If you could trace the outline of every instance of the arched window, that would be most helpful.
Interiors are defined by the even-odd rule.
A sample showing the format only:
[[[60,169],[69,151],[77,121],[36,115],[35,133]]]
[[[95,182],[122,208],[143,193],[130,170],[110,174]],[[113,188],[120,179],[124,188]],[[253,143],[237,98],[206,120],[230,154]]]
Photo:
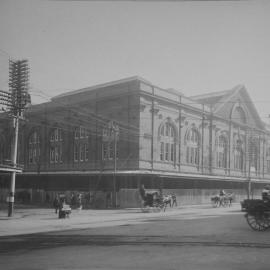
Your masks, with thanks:
[[[160,128],[160,160],[163,161],[174,162],[176,158],[176,144],[175,146],[176,138],[176,133],[174,128],[172,124],[168,122],[165,122]]]
[[[83,162],[88,161],[89,157],[89,142],[88,137],[89,139],[89,134],[86,128],[81,126],[75,128],[74,135],[74,161],[77,162]]]
[[[266,152],[266,165],[267,173],[270,173],[270,146],[268,146]]]
[[[259,163],[259,140],[255,138],[250,138],[249,147],[249,154],[250,168],[254,168],[252,169],[256,171],[254,172],[257,172]]]
[[[40,159],[40,136],[37,131],[35,131],[30,134],[28,142],[28,160],[29,164],[35,164],[39,163]]]
[[[194,164],[198,165],[199,163],[199,135],[198,131],[194,128],[193,128],[189,130],[186,137],[186,147],[187,145],[186,154],[186,162],[189,164]]]
[[[216,164],[218,168],[226,168],[227,166],[227,148],[228,150],[227,144],[227,140],[225,136],[224,135],[220,135],[216,143]]]
[[[50,137],[50,163],[62,163],[63,161],[62,157],[63,143],[63,134],[62,129],[58,128],[54,128],[51,130]]]
[[[240,123],[244,123],[242,124],[246,123],[246,116],[244,110],[239,106],[238,106],[234,108],[232,115],[232,120],[236,121]]]
[[[244,157],[243,150],[243,145],[242,147],[243,143],[242,140],[238,139],[237,139],[234,146],[234,169],[239,170],[243,170],[243,162],[244,158],[242,157]]]

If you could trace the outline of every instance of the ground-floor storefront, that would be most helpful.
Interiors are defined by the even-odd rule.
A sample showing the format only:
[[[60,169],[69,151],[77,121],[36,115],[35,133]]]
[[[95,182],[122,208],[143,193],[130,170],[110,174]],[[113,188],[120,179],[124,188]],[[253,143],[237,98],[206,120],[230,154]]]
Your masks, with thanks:
[[[202,175],[174,174],[168,174],[159,172],[137,171],[127,171],[114,174],[114,172],[71,173],[31,174],[29,173],[17,174],[16,181],[16,199],[23,202],[35,202],[51,204],[54,198],[57,194],[65,194],[68,203],[71,194],[79,193],[83,194],[83,201],[86,207],[101,208],[105,208],[112,207],[112,200],[115,189],[116,197],[116,203],[118,207],[137,207],[140,199],[138,192],[139,185],[144,184],[145,188],[150,190],[157,189],[162,190],[166,193],[174,193],[177,197],[179,204],[194,204],[209,203],[210,197],[219,192],[221,188],[227,192],[234,193],[237,201],[247,197],[249,186],[249,181],[244,178],[234,178]],[[4,202],[8,192],[10,181],[10,175],[6,173],[0,176],[0,200]],[[268,180],[251,179],[250,191],[252,197],[259,197],[264,186]]]

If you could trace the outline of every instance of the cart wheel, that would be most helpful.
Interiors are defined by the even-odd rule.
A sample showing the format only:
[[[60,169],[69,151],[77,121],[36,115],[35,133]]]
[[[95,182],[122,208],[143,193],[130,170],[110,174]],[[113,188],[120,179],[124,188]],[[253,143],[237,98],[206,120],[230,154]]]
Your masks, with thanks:
[[[264,212],[264,214],[263,212],[260,216],[260,221],[261,225],[265,227],[265,230],[269,228],[270,228],[270,222],[269,215]]]
[[[212,207],[217,208],[219,205],[219,201],[217,200],[211,200]]]
[[[152,212],[161,212],[162,208],[162,205],[160,203],[156,202],[157,203],[154,203],[152,208]]]
[[[140,207],[142,212],[144,213],[149,212],[149,207],[145,206],[145,202],[143,201],[141,201]]]
[[[256,231],[263,231],[267,229],[268,227],[268,226],[265,219],[260,215],[252,215],[248,213],[245,215],[247,222],[252,229]]]
[[[163,212],[165,212],[167,207],[167,204],[164,204],[162,208],[163,208]]]
[[[229,200],[226,198],[224,198],[223,201],[223,205],[222,206],[224,207],[228,207],[229,205]]]

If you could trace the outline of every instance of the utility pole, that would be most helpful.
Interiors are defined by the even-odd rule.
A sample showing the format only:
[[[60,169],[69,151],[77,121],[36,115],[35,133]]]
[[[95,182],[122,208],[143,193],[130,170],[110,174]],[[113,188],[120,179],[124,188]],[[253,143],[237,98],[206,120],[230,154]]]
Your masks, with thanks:
[[[119,134],[119,126],[114,123],[112,123],[112,127],[114,143],[114,166],[113,183],[113,206],[115,209],[117,205],[116,198],[116,180],[117,162],[117,142]]]
[[[11,163],[14,168],[15,169],[17,166],[17,158],[18,140],[19,122],[19,118],[18,116],[14,116],[13,119],[13,125],[14,131],[12,144],[11,155]],[[10,190],[8,200],[8,217],[9,217],[13,216],[14,204],[15,191],[15,187],[16,171],[14,170],[11,173],[11,177]]]
[[[255,137],[254,136],[253,128],[252,128],[249,134],[248,141],[248,182],[248,199],[251,199],[252,189],[251,172],[251,168],[253,164],[254,160],[254,150],[255,152],[254,145],[255,141],[254,140]]]
[[[0,104],[5,105],[7,109],[13,120],[13,131],[12,138],[11,155],[11,159],[13,170],[11,173],[11,177],[10,190],[8,200],[8,215],[10,218],[13,214],[14,207],[15,185],[17,162],[18,137],[19,127],[19,121],[22,117],[23,112],[27,104],[30,103],[30,96],[28,92],[29,69],[27,60],[19,60],[15,61],[9,60],[9,92],[4,91],[0,90]]]

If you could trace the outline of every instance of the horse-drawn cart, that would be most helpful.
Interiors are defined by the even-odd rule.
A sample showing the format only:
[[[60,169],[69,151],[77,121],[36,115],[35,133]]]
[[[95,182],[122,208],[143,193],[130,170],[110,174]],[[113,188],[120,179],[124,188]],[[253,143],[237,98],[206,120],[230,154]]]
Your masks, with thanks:
[[[177,202],[176,195],[172,193],[164,195],[161,189],[158,190],[146,191],[143,184],[139,189],[140,198],[141,204],[141,208],[142,212],[159,212],[162,210],[165,212],[167,206],[169,205],[170,207],[177,206]]]
[[[241,202],[242,211],[246,211],[245,217],[247,221],[247,222],[252,229],[256,231],[264,231],[270,228],[270,202],[258,199],[247,199]]]
[[[163,208],[165,212],[165,204],[164,204],[162,196],[160,195],[158,191],[151,191],[143,195],[141,195],[141,208],[142,212],[160,212]]]
[[[71,207],[69,206],[70,205],[64,204],[59,208],[59,213],[58,217],[61,219],[62,218],[64,218],[68,217],[68,219],[71,213]]]

